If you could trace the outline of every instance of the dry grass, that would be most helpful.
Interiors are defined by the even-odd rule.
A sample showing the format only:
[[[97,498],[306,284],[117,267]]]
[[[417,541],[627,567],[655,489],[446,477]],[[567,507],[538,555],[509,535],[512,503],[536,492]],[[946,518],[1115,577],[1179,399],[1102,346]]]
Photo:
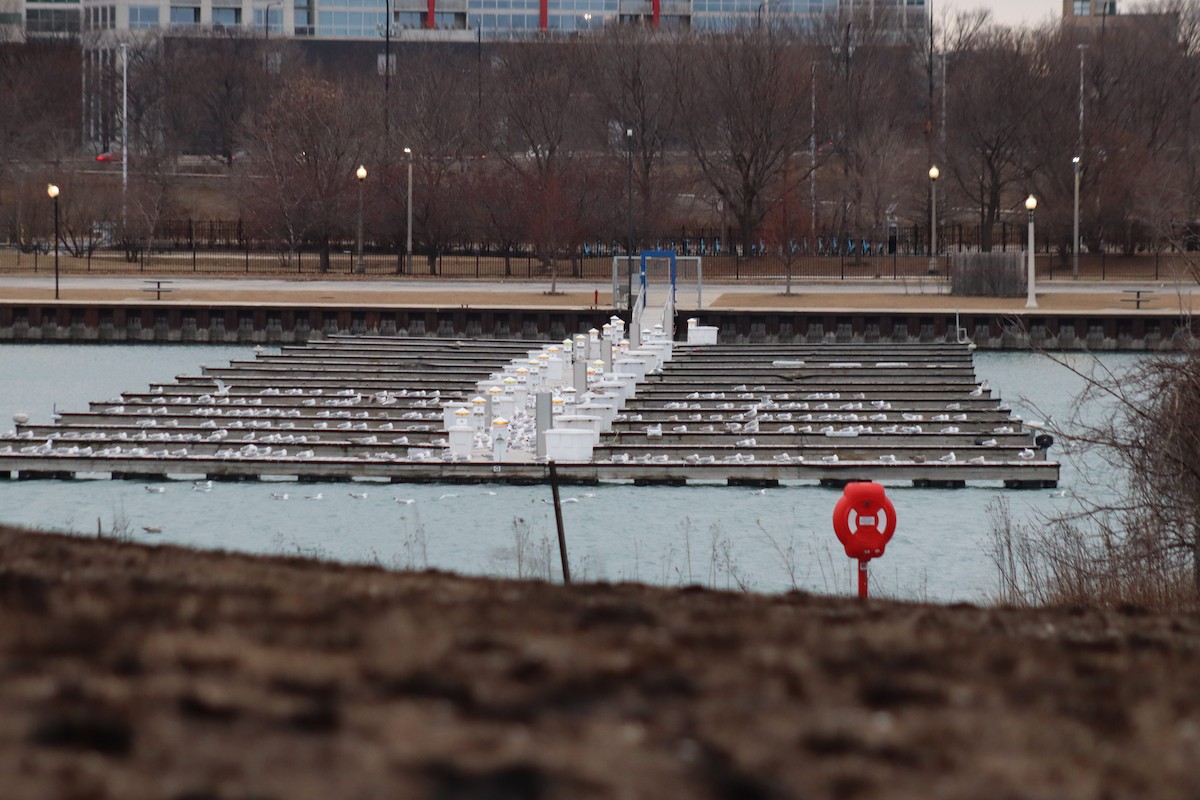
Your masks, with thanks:
[[[1066,606],[1112,608],[1132,607],[1165,611],[1194,611],[1200,609],[1189,553],[1163,546],[1157,534],[1145,527],[1131,528],[1132,519],[1115,526],[1110,519],[1098,515],[1074,520],[1050,519],[1034,524],[1015,522],[1006,501],[1000,499],[989,509],[992,523],[992,537],[989,554],[998,571],[999,587],[996,601],[1009,606]]]

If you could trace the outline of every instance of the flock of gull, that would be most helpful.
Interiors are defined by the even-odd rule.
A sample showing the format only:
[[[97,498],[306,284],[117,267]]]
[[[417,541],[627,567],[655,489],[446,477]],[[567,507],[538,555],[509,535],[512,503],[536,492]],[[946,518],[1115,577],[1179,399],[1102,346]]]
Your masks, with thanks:
[[[594,474],[619,480],[624,467],[704,468],[699,475],[755,475],[760,468],[789,468],[791,477],[843,474],[870,478],[900,467],[1004,467],[1020,480],[1020,467],[1050,466],[1036,432],[976,378],[970,352],[959,345],[676,345],[631,388],[618,363],[629,348],[619,329],[549,344],[342,336],[219,368],[92,404],[88,411],[61,413],[52,425],[31,425],[24,419],[0,438],[0,470],[27,471],[34,460],[44,472],[107,472],[124,477],[199,474],[226,478],[220,464],[243,465],[233,475],[332,477],[388,477],[388,472],[363,473],[358,465],[402,467],[537,462],[540,432],[562,420],[609,412],[587,462],[598,468],[619,470]],[[537,393],[550,396],[551,419],[538,419]],[[469,426],[470,443],[456,450],[451,439]],[[281,492],[276,499],[323,499],[324,495]],[[211,489],[211,481],[194,484],[199,492]],[[662,472],[673,481],[686,472]],[[644,469],[630,474],[654,477]]]

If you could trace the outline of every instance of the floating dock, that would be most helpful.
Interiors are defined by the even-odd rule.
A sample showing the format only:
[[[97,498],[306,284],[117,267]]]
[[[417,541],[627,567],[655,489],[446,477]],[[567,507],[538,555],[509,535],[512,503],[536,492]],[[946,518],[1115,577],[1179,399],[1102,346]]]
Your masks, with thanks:
[[[971,351],[961,344],[843,344],[697,345],[674,343],[670,357],[638,383],[634,396],[624,399],[587,459],[556,462],[555,470],[563,483],[628,482],[649,485],[704,483],[762,486],[815,482],[830,486],[867,479],[943,488],[996,481],[1015,488],[1056,487],[1060,468],[1035,441],[1036,431],[1014,416],[975,374]],[[60,413],[51,425],[19,424],[0,440],[0,479],[104,477],[144,480],[171,479],[548,483],[550,464],[528,452],[475,447],[469,456],[452,458],[448,449],[448,409],[480,403],[481,382],[496,382],[506,369],[553,343],[504,340],[340,336],[188,375],[92,404],[84,411]],[[593,394],[588,386],[570,387],[570,366],[561,384],[543,390],[583,399]]]

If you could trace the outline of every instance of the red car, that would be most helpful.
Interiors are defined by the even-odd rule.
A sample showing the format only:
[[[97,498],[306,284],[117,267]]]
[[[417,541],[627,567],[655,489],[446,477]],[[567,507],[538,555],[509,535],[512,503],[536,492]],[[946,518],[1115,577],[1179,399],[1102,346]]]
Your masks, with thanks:
[[[97,155],[95,160],[98,162],[102,162],[106,163],[110,162],[115,163],[120,163],[122,159],[121,153],[116,151],[107,151]]]

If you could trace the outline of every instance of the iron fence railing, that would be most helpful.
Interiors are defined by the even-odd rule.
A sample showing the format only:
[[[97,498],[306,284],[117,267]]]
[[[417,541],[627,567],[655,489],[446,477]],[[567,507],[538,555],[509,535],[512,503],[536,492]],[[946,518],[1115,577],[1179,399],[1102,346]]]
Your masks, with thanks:
[[[613,265],[612,256],[582,255],[548,261],[526,254],[414,254],[410,259],[398,252],[366,252],[361,273],[352,247],[330,251],[326,257],[314,250],[289,251],[274,249],[210,249],[192,248],[128,252],[118,249],[98,249],[75,256],[61,248],[59,255],[60,274],[104,274],[310,276],[405,276],[416,278],[499,280],[577,279],[593,281],[611,281]],[[706,281],[784,281],[789,275],[796,281],[897,280],[930,276],[931,260],[926,254],[839,255],[703,255],[703,276]],[[1079,278],[1083,280],[1164,281],[1200,279],[1200,253],[1156,253],[1128,256],[1103,253],[1080,255]],[[52,274],[55,254],[51,248],[0,247],[0,273]],[[1036,257],[1038,281],[1061,281],[1075,278],[1072,259],[1055,254],[1040,254]],[[936,275],[947,275],[949,255],[936,258]],[[696,268],[691,261],[680,263],[682,277],[689,278]]]

